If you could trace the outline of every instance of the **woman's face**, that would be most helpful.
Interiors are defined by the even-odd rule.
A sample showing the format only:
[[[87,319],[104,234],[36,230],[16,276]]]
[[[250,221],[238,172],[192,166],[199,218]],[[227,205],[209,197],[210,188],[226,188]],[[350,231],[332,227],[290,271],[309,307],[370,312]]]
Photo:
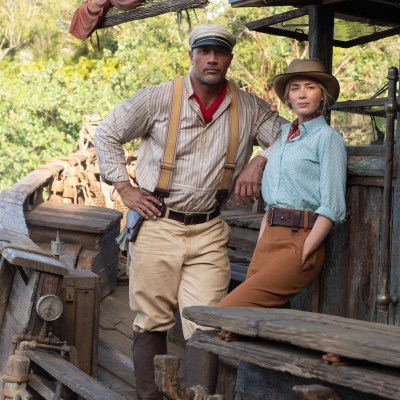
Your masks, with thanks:
[[[292,108],[297,115],[299,123],[303,123],[313,118],[315,114],[320,108],[321,102],[323,99],[322,91],[319,85],[314,81],[307,78],[301,78],[295,79],[290,83],[288,94],[289,102]]]

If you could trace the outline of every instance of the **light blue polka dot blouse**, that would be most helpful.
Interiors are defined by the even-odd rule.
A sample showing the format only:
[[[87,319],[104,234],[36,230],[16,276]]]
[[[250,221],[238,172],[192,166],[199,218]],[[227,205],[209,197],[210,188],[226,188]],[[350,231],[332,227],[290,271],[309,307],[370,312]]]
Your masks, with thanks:
[[[344,222],[346,211],[345,198],[347,163],[347,153],[345,144],[339,133],[328,125],[324,117],[320,116],[299,126],[300,136],[286,144],[290,124],[282,125],[282,138],[272,146],[268,158],[268,162],[264,171],[262,182],[262,195],[266,205],[266,212],[270,206],[301,210],[307,210],[326,217],[335,223]]]

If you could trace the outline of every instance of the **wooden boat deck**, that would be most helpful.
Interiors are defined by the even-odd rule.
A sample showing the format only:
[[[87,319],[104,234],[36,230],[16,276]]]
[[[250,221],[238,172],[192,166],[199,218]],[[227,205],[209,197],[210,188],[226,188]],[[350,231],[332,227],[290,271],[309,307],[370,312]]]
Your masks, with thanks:
[[[100,310],[100,320],[98,348],[98,363],[97,380],[129,400],[136,400],[135,381],[132,357],[132,325],[134,316],[129,307],[129,302],[128,285],[123,286],[117,286],[116,289],[102,300]],[[168,352],[183,359],[183,348],[168,340]]]

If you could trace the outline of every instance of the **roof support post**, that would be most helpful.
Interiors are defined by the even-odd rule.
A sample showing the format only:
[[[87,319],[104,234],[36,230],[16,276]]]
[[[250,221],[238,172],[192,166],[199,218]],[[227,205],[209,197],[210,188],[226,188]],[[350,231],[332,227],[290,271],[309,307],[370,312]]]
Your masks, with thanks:
[[[314,5],[308,7],[309,13],[309,33],[308,37],[309,43],[309,58],[318,58],[324,65],[328,73],[332,73],[332,67],[333,43],[334,21],[334,9],[332,5]]]

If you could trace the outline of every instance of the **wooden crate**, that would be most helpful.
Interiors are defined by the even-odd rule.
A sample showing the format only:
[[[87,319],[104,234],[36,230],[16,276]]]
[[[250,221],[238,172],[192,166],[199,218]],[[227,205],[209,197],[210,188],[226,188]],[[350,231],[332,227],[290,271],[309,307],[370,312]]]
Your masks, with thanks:
[[[99,323],[100,302],[99,293],[99,277],[91,271],[83,270],[73,270],[68,276],[64,277],[62,285],[61,294],[64,310],[61,318],[58,322],[59,335],[61,339],[66,341],[68,345],[73,345],[76,349],[78,357],[78,363],[77,367],[89,375],[96,376],[97,372]]]
[[[40,246],[49,249],[51,242],[56,240],[57,232],[66,249],[73,248],[76,254],[68,258],[68,268],[89,269],[100,276],[100,293],[103,298],[115,288],[117,278],[119,249],[115,240],[120,231],[120,222],[122,218],[122,213],[108,208],[51,202],[46,202],[40,204],[30,211],[26,212],[26,220],[31,239]],[[63,255],[59,260],[63,262]]]

